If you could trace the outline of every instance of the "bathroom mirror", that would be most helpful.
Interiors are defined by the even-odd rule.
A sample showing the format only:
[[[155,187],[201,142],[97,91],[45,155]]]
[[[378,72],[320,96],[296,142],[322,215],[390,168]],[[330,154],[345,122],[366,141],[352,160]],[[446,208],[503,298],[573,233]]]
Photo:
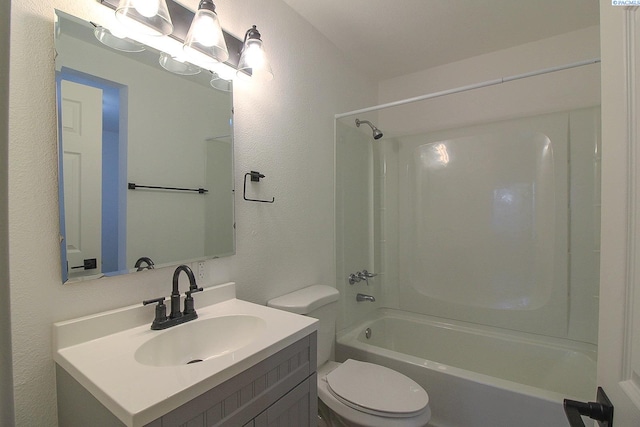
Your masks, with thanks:
[[[97,26],[56,10],[56,71],[58,118],[61,257],[63,282],[136,272],[136,262],[147,257],[156,267],[235,254],[234,211],[232,92],[213,88],[210,84],[212,74],[205,69],[194,75],[178,75],[160,66],[160,52],[145,46],[134,46],[138,52],[125,52],[103,45],[94,35]],[[137,263],[147,268],[149,261]]]

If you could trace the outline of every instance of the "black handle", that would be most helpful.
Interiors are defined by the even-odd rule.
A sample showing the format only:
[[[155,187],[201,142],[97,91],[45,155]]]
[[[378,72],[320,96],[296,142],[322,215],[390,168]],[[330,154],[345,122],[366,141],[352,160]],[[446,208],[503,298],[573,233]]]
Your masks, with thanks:
[[[192,189],[192,188],[171,187],[161,186],[155,186],[141,185],[133,183],[128,183],[128,190],[134,190],[138,188],[148,189],[169,190],[177,191],[196,192],[200,194],[204,194],[208,192],[208,190],[203,188]]]
[[[164,303],[165,297],[162,297],[143,301],[143,305],[146,305],[154,303],[158,303],[155,309],[155,317],[151,325],[151,329],[154,330],[162,329],[162,324],[167,321],[166,310],[166,306]]]
[[[188,297],[190,297],[192,293],[200,292],[204,290],[203,289],[202,287],[192,287],[194,288],[190,288],[189,291],[186,291],[185,294]]]
[[[194,288],[190,288],[190,290],[185,292],[186,297],[184,303],[184,310],[183,314],[186,315],[194,315],[195,313],[194,304],[194,300],[192,296],[192,293],[203,291],[203,287],[192,287]]]
[[[597,421],[600,427],[613,427],[613,405],[602,388],[598,387],[596,402],[581,402],[568,399],[564,399],[564,411],[571,427],[586,427],[581,416],[587,416],[592,419]]]
[[[164,305],[164,303],[163,303],[165,299],[164,297],[154,299],[146,300],[142,301],[143,305],[146,305],[154,303],[159,303],[159,305]]]

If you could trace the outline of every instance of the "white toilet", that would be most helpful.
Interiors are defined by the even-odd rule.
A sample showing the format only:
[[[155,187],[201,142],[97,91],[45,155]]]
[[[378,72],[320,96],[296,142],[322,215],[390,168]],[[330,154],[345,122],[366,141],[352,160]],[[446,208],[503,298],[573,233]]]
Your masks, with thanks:
[[[425,427],[431,416],[428,394],[420,385],[402,374],[382,366],[350,359],[341,364],[330,360],[335,339],[335,329],[339,292],[330,286],[314,285],[268,301],[268,306],[318,319],[317,363],[319,408],[325,423],[330,426],[395,427]]]

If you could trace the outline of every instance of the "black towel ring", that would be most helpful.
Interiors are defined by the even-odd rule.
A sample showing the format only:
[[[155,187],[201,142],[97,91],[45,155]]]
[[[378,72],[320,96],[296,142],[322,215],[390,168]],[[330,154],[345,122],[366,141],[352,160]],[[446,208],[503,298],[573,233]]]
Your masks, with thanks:
[[[259,172],[255,171],[250,172],[245,174],[244,178],[243,195],[243,199],[246,201],[258,202],[263,203],[274,203],[276,197],[272,197],[272,200],[266,200],[247,198],[246,195],[246,191],[247,177],[249,176],[251,177],[251,181],[255,182],[259,182],[261,178],[265,178],[265,176]]]

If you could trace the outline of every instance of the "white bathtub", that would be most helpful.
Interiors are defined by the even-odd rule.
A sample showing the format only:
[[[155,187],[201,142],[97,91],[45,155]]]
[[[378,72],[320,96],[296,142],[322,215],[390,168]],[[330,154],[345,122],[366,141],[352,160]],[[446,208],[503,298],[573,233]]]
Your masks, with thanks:
[[[380,309],[359,324],[338,334],[335,357],[340,361],[350,358],[377,363],[399,371],[412,378],[427,390],[433,415],[430,427],[568,427],[562,407],[562,399],[567,397],[579,400],[595,400],[596,349],[593,345],[481,326],[388,309]],[[364,332],[369,327],[372,336],[367,340]]]

